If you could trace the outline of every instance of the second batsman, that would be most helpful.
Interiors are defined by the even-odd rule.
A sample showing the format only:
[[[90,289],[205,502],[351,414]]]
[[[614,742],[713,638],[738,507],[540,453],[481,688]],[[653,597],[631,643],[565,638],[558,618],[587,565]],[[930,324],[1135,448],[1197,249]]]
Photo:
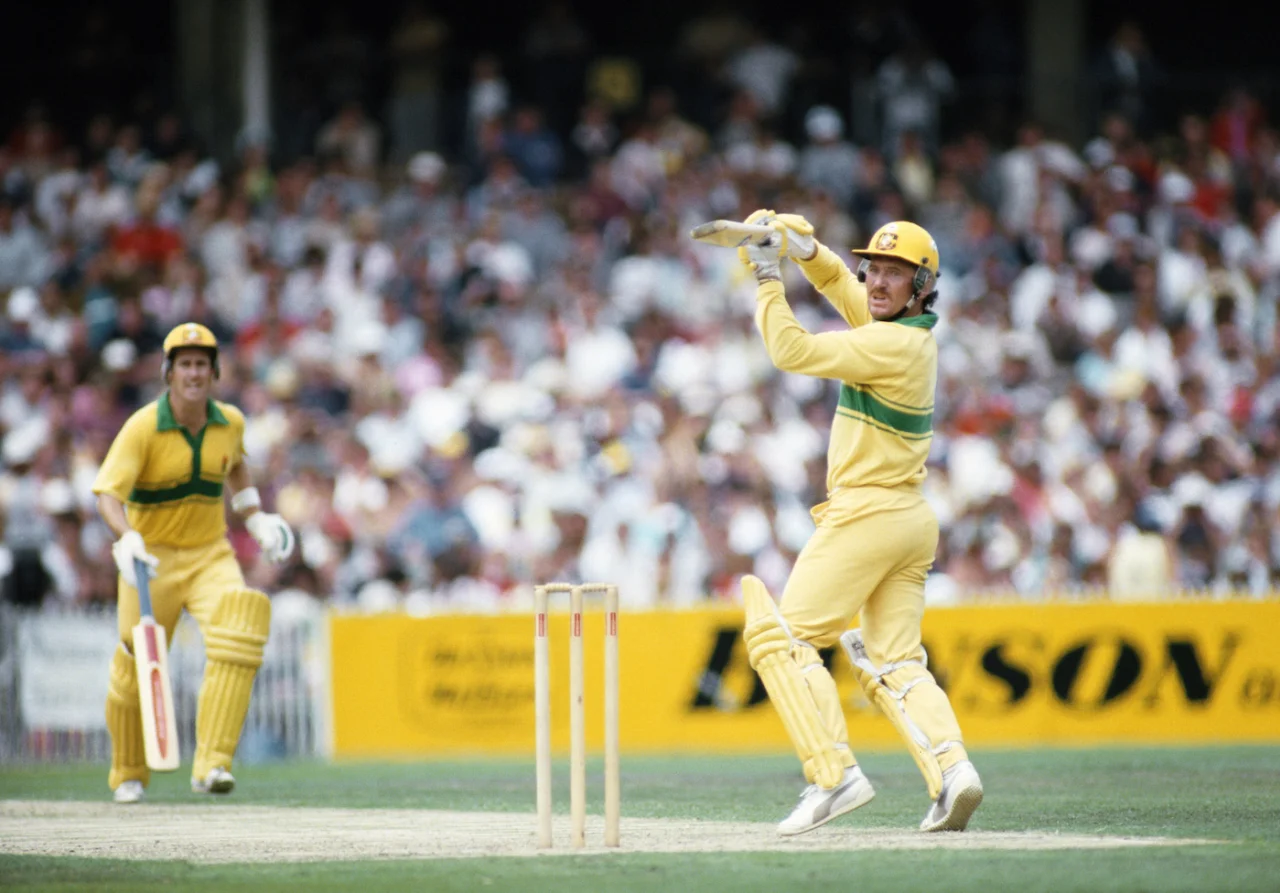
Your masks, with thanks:
[[[191,786],[196,793],[225,794],[235,787],[231,767],[270,629],[270,601],[265,594],[247,587],[227,534],[224,488],[232,492],[231,505],[270,561],[285,561],[294,549],[295,536],[279,515],[266,513],[244,463],[244,416],[234,406],[211,399],[219,372],[217,340],[205,326],[187,322],[170,331],[163,344],[165,393],[131,415],[113,442],[94,483],[100,514],[118,538],[111,550],[119,571],[118,620],[120,643],[111,664],[105,716],[113,750],[108,782],[118,803],[140,802],[150,777],[146,762],[131,630],[140,618],[135,559],[140,559],[154,577],[150,588],[155,618],[170,639],[184,608],[196,619],[203,635],[206,663],[199,695]]]

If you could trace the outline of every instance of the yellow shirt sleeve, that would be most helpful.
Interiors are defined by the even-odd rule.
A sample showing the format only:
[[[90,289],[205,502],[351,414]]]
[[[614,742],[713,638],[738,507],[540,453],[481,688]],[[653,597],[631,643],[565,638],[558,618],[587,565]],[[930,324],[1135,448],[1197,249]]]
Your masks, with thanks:
[[[817,252],[812,259],[797,262],[801,270],[810,283],[820,292],[851,327],[861,327],[871,321],[865,286],[857,280],[856,275],[838,255],[819,242]]]
[[[884,325],[866,326],[839,332],[809,333],[798,321],[786,300],[782,283],[767,280],[759,286],[757,293],[756,323],[772,361],[779,370],[850,383],[874,385],[882,381],[891,381],[901,375],[904,343],[895,327]]]
[[[244,462],[247,456],[244,444],[244,437],[246,421],[243,412],[236,406],[218,401],[217,405],[227,419],[235,434],[235,445],[228,466],[228,471],[233,470]]]
[[[154,413],[147,414],[145,407],[131,416],[116,436],[98,472],[93,487],[94,494],[108,493],[123,502],[127,501],[139,477],[146,458],[148,427],[154,430]]]

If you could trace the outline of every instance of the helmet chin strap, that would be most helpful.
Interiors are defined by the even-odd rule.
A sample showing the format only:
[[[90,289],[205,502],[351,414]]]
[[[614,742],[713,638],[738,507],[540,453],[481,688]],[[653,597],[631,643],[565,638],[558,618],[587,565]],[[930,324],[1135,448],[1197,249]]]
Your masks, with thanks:
[[[902,317],[915,306],[915,305],[922,297],[926,297],[933,291],[926,291],[926,287],[934,284],[934,276],[928,276],[922,279],[917,277],[916,281],[918,284],[914,289],[911,297],[897,313],[885,321],[896,321]]]
[[[905,315],[917,302],[920,296],[918,292],[912,294],[912,296],[897,313],[884,321],[896,321]]]

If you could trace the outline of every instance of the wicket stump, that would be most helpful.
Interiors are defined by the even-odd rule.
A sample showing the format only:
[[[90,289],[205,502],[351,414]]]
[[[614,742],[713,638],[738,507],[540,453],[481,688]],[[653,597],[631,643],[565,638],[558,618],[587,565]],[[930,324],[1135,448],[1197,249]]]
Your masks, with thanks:
[[[568,593],[570,598],[570,664],[569,697],[571,744],[570,772],[570,798],[573,847],[585,847],[586,801],[586,758],[585,749],[583,606],[586,593],[603,593],[605,613],[604,666],[604,778],[605,846],[615,847],[620,845],[620,810],[618,641],[617,636],[618,588],[610,584],[583,584],[552,583],[535,587],[535,701],[536,723],[536,790],[538,821],[538,847],[552,847],[552,773],[550,685],[550,656],[548,632],[548,602],[551,594]]]

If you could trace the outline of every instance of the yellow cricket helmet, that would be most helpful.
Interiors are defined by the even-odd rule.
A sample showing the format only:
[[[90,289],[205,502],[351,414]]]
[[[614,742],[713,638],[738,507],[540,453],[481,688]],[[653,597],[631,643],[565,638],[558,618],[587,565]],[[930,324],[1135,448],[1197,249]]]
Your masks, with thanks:
[[[196,322],[187,322],[177,326],[170,331],[162,343],[165,360],[164,372],[166,379],[172,367],[173,353],[179,349],[196,348],[205,350],[209,352],[213,366],[215,377],[219,374],[218,361],[218,345],[217,338],[209,328]]]
[[[859,267],[859,278],[862,279],[865,273],[864,265],[867,258],[881,257],[898,259],[917,266],[915,287],[917,291],[925,286],[928,277],[937,278],[939,271],[939,255],[936,242],[925,229],[910,221],[893,221],[882,226],[874,233],[865,249],[853,249],[852,253],[865,259]]]

